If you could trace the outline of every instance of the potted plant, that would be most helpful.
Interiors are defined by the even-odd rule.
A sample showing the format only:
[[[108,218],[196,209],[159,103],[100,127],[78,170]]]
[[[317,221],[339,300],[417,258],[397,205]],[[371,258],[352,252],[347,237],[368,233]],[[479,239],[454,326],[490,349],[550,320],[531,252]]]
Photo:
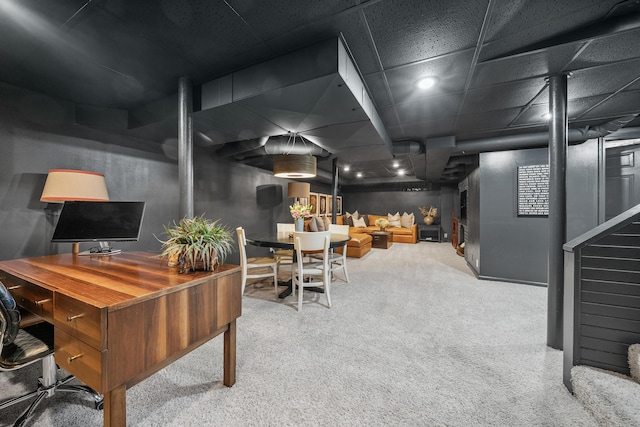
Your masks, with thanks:
[[[431,206],[428,208],[424,207],[420,207],[419,209],[425,218],[423,220],[426,225],[432,225],[434,222],[437,215],[437,208]]]
[[[217,220],[213,221],[207,219],[203,215],[190,218],[183,218],[178,223],[174,223],[172,227],[164,226],[164,233],[169,237],[165,240],[161,240],[156,237],[162,244],[162,251],[160,256],[167,258],[169,266],[183,265],[183,271],[208,270],[213,270],[218,264],[222,264],[233,249],[233,240],[231,232]]]

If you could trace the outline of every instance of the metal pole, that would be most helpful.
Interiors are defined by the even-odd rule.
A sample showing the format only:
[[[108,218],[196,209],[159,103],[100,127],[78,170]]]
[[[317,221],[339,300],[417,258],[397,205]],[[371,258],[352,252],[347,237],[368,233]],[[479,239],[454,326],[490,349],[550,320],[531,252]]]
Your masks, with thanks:
[[[564,260],[563,245],[566,239],[566,167],[568,142],[567,138],[568,130],[567,105],[567,74],[563,75],[554,75],[549,78],[549,105],[551,116],[549,124],[549,248],[548,271],[548,310],[547,333],[547,345],[556,349],[562,349],[563,341],[563,308],[564,286]]]
[[[332,208],[331,206],[332,212],[332,223],[334,224],[336,223],[337,209],[337,201],[338,179],[338,159],[334,158],[332,162]]]
[[[186,77],[179,77],[178,88],[178,166],[180,198],[180,218],[188,217],[192,218],[194,214],[193,175],[193,140],[192,117],[193,104],[192,87],[191,81]]]

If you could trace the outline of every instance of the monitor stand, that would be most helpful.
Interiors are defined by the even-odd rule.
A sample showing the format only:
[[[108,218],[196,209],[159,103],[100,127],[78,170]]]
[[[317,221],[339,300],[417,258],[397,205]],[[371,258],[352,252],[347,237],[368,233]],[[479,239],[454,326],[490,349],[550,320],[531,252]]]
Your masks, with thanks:
[[[121,249],[112,249],[108,242],[98,242],[99,246],[98,246],[86,251],[79,252],[78,255],[83,256],[108,256],[121,253]]]

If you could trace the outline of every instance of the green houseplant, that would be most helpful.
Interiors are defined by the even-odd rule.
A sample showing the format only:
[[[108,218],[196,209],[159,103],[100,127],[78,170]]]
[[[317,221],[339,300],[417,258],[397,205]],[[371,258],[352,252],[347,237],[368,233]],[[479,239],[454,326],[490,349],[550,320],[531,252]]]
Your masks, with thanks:
[[[217,220],[211,221],[202,215],[191,218],[183,218],[176,225],[175,221],[172,227],[164,226],[164,233],[169,237],[165,240],[158,239],[162,244],[162,251],[160,256],[167,258],[169,266],[183,265],[183,271],[212,270],[219,264],[223,263],[228,255],[233,251],[233,240],[231,232]]]

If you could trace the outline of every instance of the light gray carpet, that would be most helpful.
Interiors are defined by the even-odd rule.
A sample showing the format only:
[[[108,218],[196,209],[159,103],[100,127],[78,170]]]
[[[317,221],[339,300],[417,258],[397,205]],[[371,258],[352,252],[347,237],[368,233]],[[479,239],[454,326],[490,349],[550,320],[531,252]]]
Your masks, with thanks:
[[[130,426],[166,426],[329,425],[458,426],[481,425],[518,426],[596,426],[596,421],[562,385],[562,353],[546,347],[546,288],[475,279],[461,257],[456,256],[450,244],[425,242],[416,245],[395,244],[388,250],[375,249],[362,259],[348,259],[351,283],[334,282],[332,290],[333,308],[327,309],[324,295],[305,293],[303,312],[297,313],[295,299],[275,300],[272,284],[262,283],[247,287],[242,316],[238,321],[237,352],[237,384],[229,389],[222,385],[222,338],[217,338],[129,390],[126,399]],[[101,426],[102,414],[73,397],[57,395],[40,408],[30,426]],[[39,369],[30,369],[26,374],[0,373],[0,392],[4,397],[34,384]],[[9,414],[0,414],[0,421],[7,423]]]

